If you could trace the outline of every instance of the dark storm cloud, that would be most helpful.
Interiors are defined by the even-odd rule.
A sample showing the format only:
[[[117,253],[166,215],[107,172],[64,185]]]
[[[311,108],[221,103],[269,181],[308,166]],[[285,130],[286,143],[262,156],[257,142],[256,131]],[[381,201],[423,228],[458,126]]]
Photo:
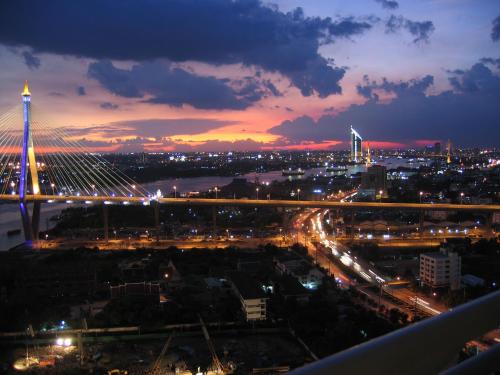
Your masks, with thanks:
[[[500,40],[500,15],[494,19],[492,23],[492,26],[491,37],[493,41],[497,41]]]
[[[109,102],[104,102],[100,104],[100,106],[102,109],[111,110],[115,110],[119,108],[119,105]]]
[[[454,143],[463,146],[474,146],[478,144],[486,144],[492,146],[500,146],[500,105],[500,77],[482,64],[478,63],[462,74],[450,77],[454,90],[435,95],[427,95],[423,92],[432,82],[432,76],[427,76],[422,79],[395,83],[386,81],[378,84],[373,82],[367,85],[368,77],[360,87],[384,87],[397,95],[390,103],[383,103],[376,100],[370,100],[360,105],[351,105],[347,110],[336,115],[325,115],[316,121],[306,116],[290,121],[286,121],[268,131],[273,134],[281,135],[294,142],[308,140],[318,142],[337,139],[348,140],[348,126],[352,124],[366,139],[383,141],[408,142],[417,139],[452,139]],[[369,97],[370,91],[365,95]]]
[[[391,15],[391,17],[387,20],[385,25],[387,33],[394,33],[399,31],[403,29],[410,33],[414,37],[413,42],[416,43],[424,42],[429,43],[430,35],[435,29],[434,25],[432,21],[413,21],[403,17],[404,16],[399,16]]]
[[[280,12],[276,7],[263,5],[259,0],[124,0],[96,0],[78,1],[56,0],[47,1],[37,0],[5,0],[0,3],[0,43],[11,46],[27,45],[38,51],[105,59],[142,61],[165,58],[175,62],[198,61],[214,64],[225,64],[240,63],[283,74],[305,95],[317,94],[322,97],[342,92],[338,82],[343,78],[345,70],[334,65],[318,53],[319,45],[338,37],[347,37],[361,33],[369,28],[368,23],[359,23],[351,19],[342,19],[335,21],[330,18],[306,17],[300,7],[289,13]]]
[[[346,17],[338,20],[329,25],[328,29],[331,37],[339,37],[348,38],[354,35],[362,34],[372,28],[372,22],[375,20],[359,21],[355,20],[354,17]]]
[[[474,93],[490,95],[494,97],[500,97],[500,76],[494,75],[492,71],[482,63],[477,63],[469,70],[464,71],[464,73],[450,78],[450,83],[456,92],[474,94]]]
[[[76,88],[76,92],[78,96],[84,96],[86,95],[86,91],[84,86],[80,86]]]
[[[271,93],[274,96],[279,97],[284,95],[282,94],[270,80],[263,80],[262,83]]]
[[[22,54],[25,64],[30,70],[34,70],[38,69],[41,65],[41,60],[30,52],[25,50]]]
[[[286,120],[279,125],[272,128],[267,132],[272,134],[284,136],[289,140],[293,142],[312,141],[320,142],[324,140],[331,140],[345,138],[345,133],[347,128],[342,129],[341,127],[331,127],[331,116],[322,116],[317,122],[309,116],[302,116],[292,120]]]
[[[117,68],[109,61],[100,61],[89,64],[88,76],[95,79],[105,88],[114,94],[129,98],[143,98],[145,102],[156,104],[165,104],[177,107],[187,104],[199,109],[224,109],[243,110],[268,95],[281,95],[274,85],[269,80],[262,83],[257,79],[250,77],[230,83],[227,79],[220,79],[210,76],[199,76],[186,70],[176,67],[169,63],[150,62],[133,65],[130,70]]]
[[[389,93],[393,93],[398,96],[409,95],[422,95],[434,82],[433,76],[428,75],[420,79],[412,79],[407,81],[392,82],[383,77],[381,84],[374,81],[370,81],[366,74],[363,78],[363,84],[357,85],[357,92],[362,96],[369,99],[378,100],[378,95],[373,91],[380,90]]]
[[[485,64],[489,64],[496,67],[500,69],[500,58],[496,58],[485,57],[480,60],[481,63]]]
[[[376,2],[381,4],[384,9],[388,9],[393,10],[398,8],[399,6],[398,2],[397,1],[389,0],[375,0]]]

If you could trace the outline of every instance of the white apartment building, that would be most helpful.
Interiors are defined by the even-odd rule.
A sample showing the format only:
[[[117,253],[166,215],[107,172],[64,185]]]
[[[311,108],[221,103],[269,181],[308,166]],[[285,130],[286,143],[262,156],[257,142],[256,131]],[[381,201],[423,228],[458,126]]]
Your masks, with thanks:
[[[258,286],[254,280],[241,273],[238,274],[234,273],[230,277],[230,279],[233,290],[239,299],[241,304],[242,310],[247,321],[264,320],[267,318],[267,296],[262,289]]]
[[[449,252],[442,248],[438,253],[429,253],[420,255],[420,278],[421,284],[429,286],[432,288],[448,287],[452,290],[460,289],[461,279],[461,258],[457,253]]]

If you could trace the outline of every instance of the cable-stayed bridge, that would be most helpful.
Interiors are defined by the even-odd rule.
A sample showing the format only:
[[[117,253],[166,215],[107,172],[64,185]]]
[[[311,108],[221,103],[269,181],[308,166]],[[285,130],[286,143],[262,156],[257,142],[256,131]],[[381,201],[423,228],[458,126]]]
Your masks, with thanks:
[[[154,201],[156,209],[161,204],[199,206],[245,206],[292,207],[303,208],[310,207],[340,209],[404,209],[424,211],[431,210],[462,210],[484,212],[500,212],[500,205],[475,205],[400,203],[346,202],[294,200],[223,199],[164,198],[157,194],[149,192],[99,155],[90,151],[84,141],[79,140],[69,129],[53,126],[49,120],[44,120],[43,116],[31,102],[31,94],[26,81],[22,95],[22,104],[14,107],[0,116],[0,201],[15,202],[19,204],[25,239],[29,247],[38,239],[40,208],[42,202],[61,202],[72,203],[76,202],[112,204],[141,204],[148,205]],[[34,202],[31,214],[28,209],[28,202]]]

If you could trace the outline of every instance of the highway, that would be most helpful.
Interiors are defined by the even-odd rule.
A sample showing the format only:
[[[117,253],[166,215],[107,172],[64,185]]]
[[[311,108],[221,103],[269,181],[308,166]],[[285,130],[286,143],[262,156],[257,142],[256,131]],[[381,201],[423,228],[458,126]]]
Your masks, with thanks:
[[[407,305],[412,305],[428,315],[437,315],[447,310],[445,307],[435,301],[430,301],[427,297],[418,294],[403,286],[399,285],[396,287],[390,286],[391,282],[399,280],[393,280],[384,275],[378,270],[367,262],[353,255],[348,247],[327,235],[322,225],[323,217],[325,213],[324,210],[316,213],[312,219],[312,227],[323,246],[331,251],[332,254],[346,267],[347,267],[367,282],[381,289],[386,293]]]
[[[125,204],[139,204],[148,205],[155,201],[161,204],[185,206],[208,206],[273,207],[316,208],[341,209],[372,209],[395,210],[454,211],[489,212],[500,212],[500,205],[489,204],[481,205],[476,204],[424,203],[396,203],[374,202],[360,202],[321,200],[270,200],[262,199],[192,198],[165,198],[163,197],[153,198],[133,196],[129,197],[117,196],[88,196],[40,195],[27,195],[24,200],[28,202],[37,201],[51,203],[55,202],[72,203],[80,202],[84,203]],[[1,194],[0,201],[7,201],[14,202],[19,201],[19,195]]]
[[[321,236],[319,228],[315,222],[315,218],[325,213],[317,209],[308,209],[297,216],[294,222],[294,229],[302,232],[302,236],[298,235],[299,240],[303,238],[302,244],[307,248],[310,257],[312,257],[318,265],[327,270],[329,270],[330,274],[334,277],[340,288],[347,288],[351,287],[355,289],[360,293],[365,295],[374,301],[380,302],[387,310],[395,308],[405,313],[411,318],[414,316],[414,308],[407,303],[403,304],[397,304],[384,296],[380,296],[378,292],[375,292],[370,289],[371,284],[367,282],[363,283],[358,282],[352,275],[357,273],[353,270],[351,274],[345,271],[346,267],[337,259],[336,259],[331,250],[324,247],[317,246],[311,238],[316,237],[318,240]],[[367,305],[366,308],[374,308]]]

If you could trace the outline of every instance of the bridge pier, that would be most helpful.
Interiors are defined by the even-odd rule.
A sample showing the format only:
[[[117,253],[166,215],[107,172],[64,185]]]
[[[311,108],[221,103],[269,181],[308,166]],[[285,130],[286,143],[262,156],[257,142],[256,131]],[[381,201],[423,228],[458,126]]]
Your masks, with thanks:
[[[24,199],[19,202],[19,205],[21,214],[21,218],[25,240],[25,244],[29,247],[31,248],[33,244],[33,230],[30,217],[29,212],[26,201]]]
[[[32,226],[33,238],[35,242],[38,242],[39,238],[40,217],[41,207],[41,202],[39,201],[35,201],[33,206],[32,217]]]
[[[424,210],[420,210],[419,213],[419,236],[422,237],[424,236],[424,226],[425,212]]]
[[[109,210],[107,205],[105,204],[103,204],[103,208],[102,212],[103,216],[104,239],[107,244],[109,240]]]
[[[488,239],[489,238],[493,237],[493,212],[487,212],[485,216],[485,233]]]
[[[216,206],[212,206],[212,223],[213,227],[212,230],[213,234],[213,238],[215,239],[217,234],[217,208]]]

